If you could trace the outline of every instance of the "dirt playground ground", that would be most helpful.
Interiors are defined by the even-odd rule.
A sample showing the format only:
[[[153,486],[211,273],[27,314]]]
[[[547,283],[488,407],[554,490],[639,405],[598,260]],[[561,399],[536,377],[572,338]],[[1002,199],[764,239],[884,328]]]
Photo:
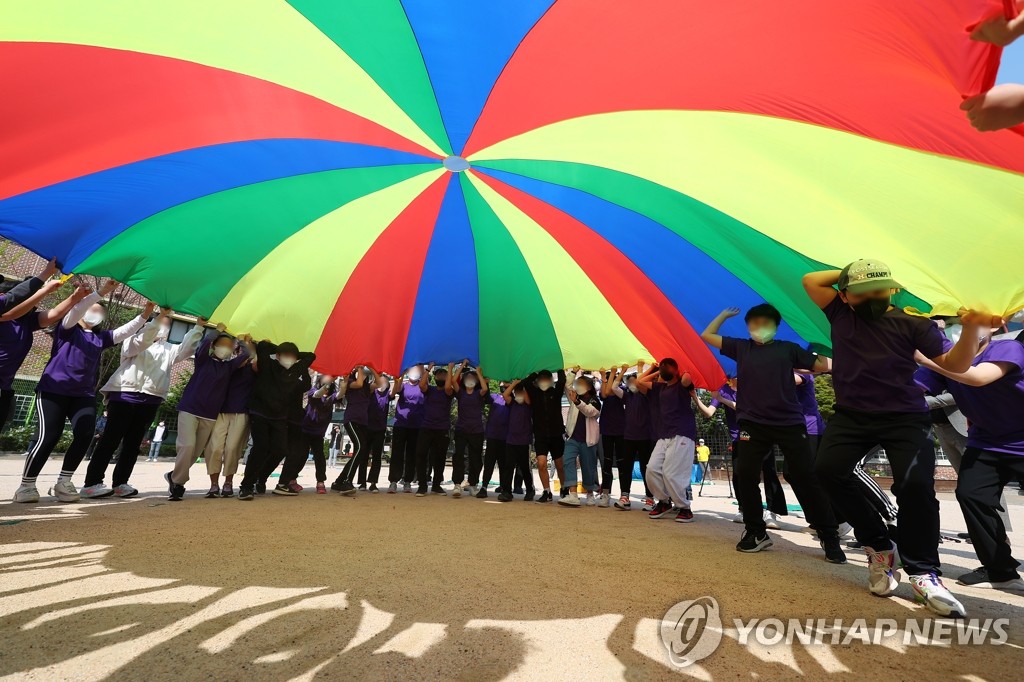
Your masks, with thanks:
[[[734,551],[742,528],[729,520],[736,509],[723,484],[710,486],[694,501],[695,523],[647,520],[636,497],[633,512],[596,508],[564,509],[555,505],[463,498],[360,494],[354,498],[314,494],[311,464],[300,479],[308,490],[296,498],[267,495],[247,504],[234,499],[203,500],[207,479],[202,464],[193,467],[190,493],[183,502],[169,503],[161,476],[171,465],[139,461],[133,481],[141,496],[61,504],[46,497],[36,506],[8,502],[19,481],[23,459],[7,455],[0,464],[0,680],[328,680],[333,679],[586,680],[762,679],[1020,680],[1024,663],[1024,595],[955,586],[956,576],[978,565],[970,544],[947,542],[940,547],[947,583],[976,619],[1010,619],[1004,645],[906,643],[901,633],[869,644],[856,638],[834,643],[826,630],[822,641],[742,642],[735,619],[843,619],[847,627],[859,618],[931,627],[941,622],[913,601],[906,581],[893,598],[881,599],[867,593],[864,555],[851,549],[847,566],[828,565],[798,517],[774,535],[775,547],[755,556]],[[670,664],[658,627],[666,610],[678,602],[704,597],[717,599],[722,643],[708,658],[680,670]],[[1009,499],[1016,556],[1024,555],[1024,499],[1012,491]],[[942,528],[952,534],[965,528],[953,496],[941,494]],[[38,483],[42,494],[55,479],[59,462],[51,459]]]

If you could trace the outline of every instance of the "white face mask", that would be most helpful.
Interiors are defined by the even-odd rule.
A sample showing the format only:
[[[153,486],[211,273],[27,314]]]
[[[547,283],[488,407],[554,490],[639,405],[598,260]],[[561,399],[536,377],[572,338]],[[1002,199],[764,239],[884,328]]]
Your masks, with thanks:
[[[226,360],[230,358],[233,353],[233,349],[229,346],[217,346],[213,348],[213,353],[215,357],[221,360]]]
[[[635,384],[630,384],[627,386],[628,390],[632,393],[634,393],[638,392],[638,386],[634,383]]]
[[[475,388],[477,385],[477,381],[474,379],[467,379],[464,383],[465,387],[469,389]]]
[[[549,381],[542,381],[537,384],[539,389],[543,391],[547,391],[551,388],[553,384]]]
[[[296,360],[290,357],[279,357],[278,362],[284,369],[289,369],[295,364]]]
[[[523,404],[526,398],[522,395],[516,395],[514,398],[516,403],[521,404]]]
[[[89,311],[81,318],[83,322],[90,327],[96,326],[105,321],[105,315],[99,312]]]

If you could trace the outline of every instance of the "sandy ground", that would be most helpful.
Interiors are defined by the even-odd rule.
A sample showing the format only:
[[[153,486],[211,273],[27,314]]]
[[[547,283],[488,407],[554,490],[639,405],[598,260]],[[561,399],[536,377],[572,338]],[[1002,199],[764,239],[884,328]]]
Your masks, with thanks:
[[[947,580],[975,618],[1010,618],[1006,645],[905,645],[900,633],[879,643],[822,643],[740,644],[734,618],[862,619],[935,624],[929,612],[914,603],[906,582],[892,599],[879,599],[867,593],[864,555],[851,549],[847,566],[829,565],[797,517],[786,529],[772,532],[775,548],[754,556],[734,551],[741,528],[729,520],[735,509],[724,485],[708,486],[694,504],[695,524],[648,520],[643,512],[596,508],[568,509],[532,503],[383,494],[267,496],[246,504],[234,499],[203,500],[205,472],[201,464],[193,468],[193,489],[183,502],[169,503],[161,476],[169,464],[139,461],[133,482],[143,493],[133,500],[105,499],[66,505],[45,498],[38,506],[8,503],[20,477],[21,458],[0,457],[0,667],[0,680],[181,679],[529,679],[656,680],[673,678],[790,680],[800,678],[1019,680],[1024,659],[1024,596],[951,585],[957,576],[978,564],[969,543],[946,543],[940,548]],[[721,646],[702,662],[679,670],[670,665],[657,626],[672,604],[705,596],[716,598],[723,623]],[[1017,556],[1024,554],[1024,496],[1010,499]],[[942,526],[950,532],[965,529],[952,496],[941,495]],[[44,495],[60,464],[52,459],[39,482]],[[311,464],[299,482],[312,486]]]

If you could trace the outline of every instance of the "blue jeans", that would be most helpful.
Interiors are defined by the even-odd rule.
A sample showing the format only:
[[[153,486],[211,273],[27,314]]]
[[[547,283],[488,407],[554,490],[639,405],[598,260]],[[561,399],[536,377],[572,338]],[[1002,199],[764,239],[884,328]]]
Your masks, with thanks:
[[[598,488],[597,471],[597,445],[589,446],[583,442],[570,439],[565,442],[563,461],[563,468],[566,480],[565,484],[569,490],[574,490],[577,484],[577,459],[582,470],[583,485],[587,492],[597,492]]]

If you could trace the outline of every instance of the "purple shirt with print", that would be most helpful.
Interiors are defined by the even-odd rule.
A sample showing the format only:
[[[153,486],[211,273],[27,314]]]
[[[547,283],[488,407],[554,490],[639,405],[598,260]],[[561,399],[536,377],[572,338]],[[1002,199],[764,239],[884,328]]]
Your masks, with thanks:
[[[1024,456],[1024,345],[1014,339],[992,341],[972,363],[972,367],[984,363],[1006,363],[1010,370],[1001,378],[985,386],[969,386],[946,378],[930,370],[923,370],[917,373],[917,380],[933,394],[939,394],[946,388],[956,401],[956,405],[969,421],[967,444],[970,447],[1008,454]]]
[[[898,309],[887,311],[880,320],[868,321],[861,318],[837,295],[823,310],[830,322],[833,351],[833,382],[837,407],[868,413],[924,413],[928,411],[923,391],[914,383],[914,374],[918,367],[914,359],[915,350],[932,359],[944,353],[944,335],[929,319],[909,315]]]
[[[526,403],[520,404],[513,401],[509,406],[509,413],[508,430],[506,440],[507,445],[518,446],[529,445],[532,441],[532,407]]]

